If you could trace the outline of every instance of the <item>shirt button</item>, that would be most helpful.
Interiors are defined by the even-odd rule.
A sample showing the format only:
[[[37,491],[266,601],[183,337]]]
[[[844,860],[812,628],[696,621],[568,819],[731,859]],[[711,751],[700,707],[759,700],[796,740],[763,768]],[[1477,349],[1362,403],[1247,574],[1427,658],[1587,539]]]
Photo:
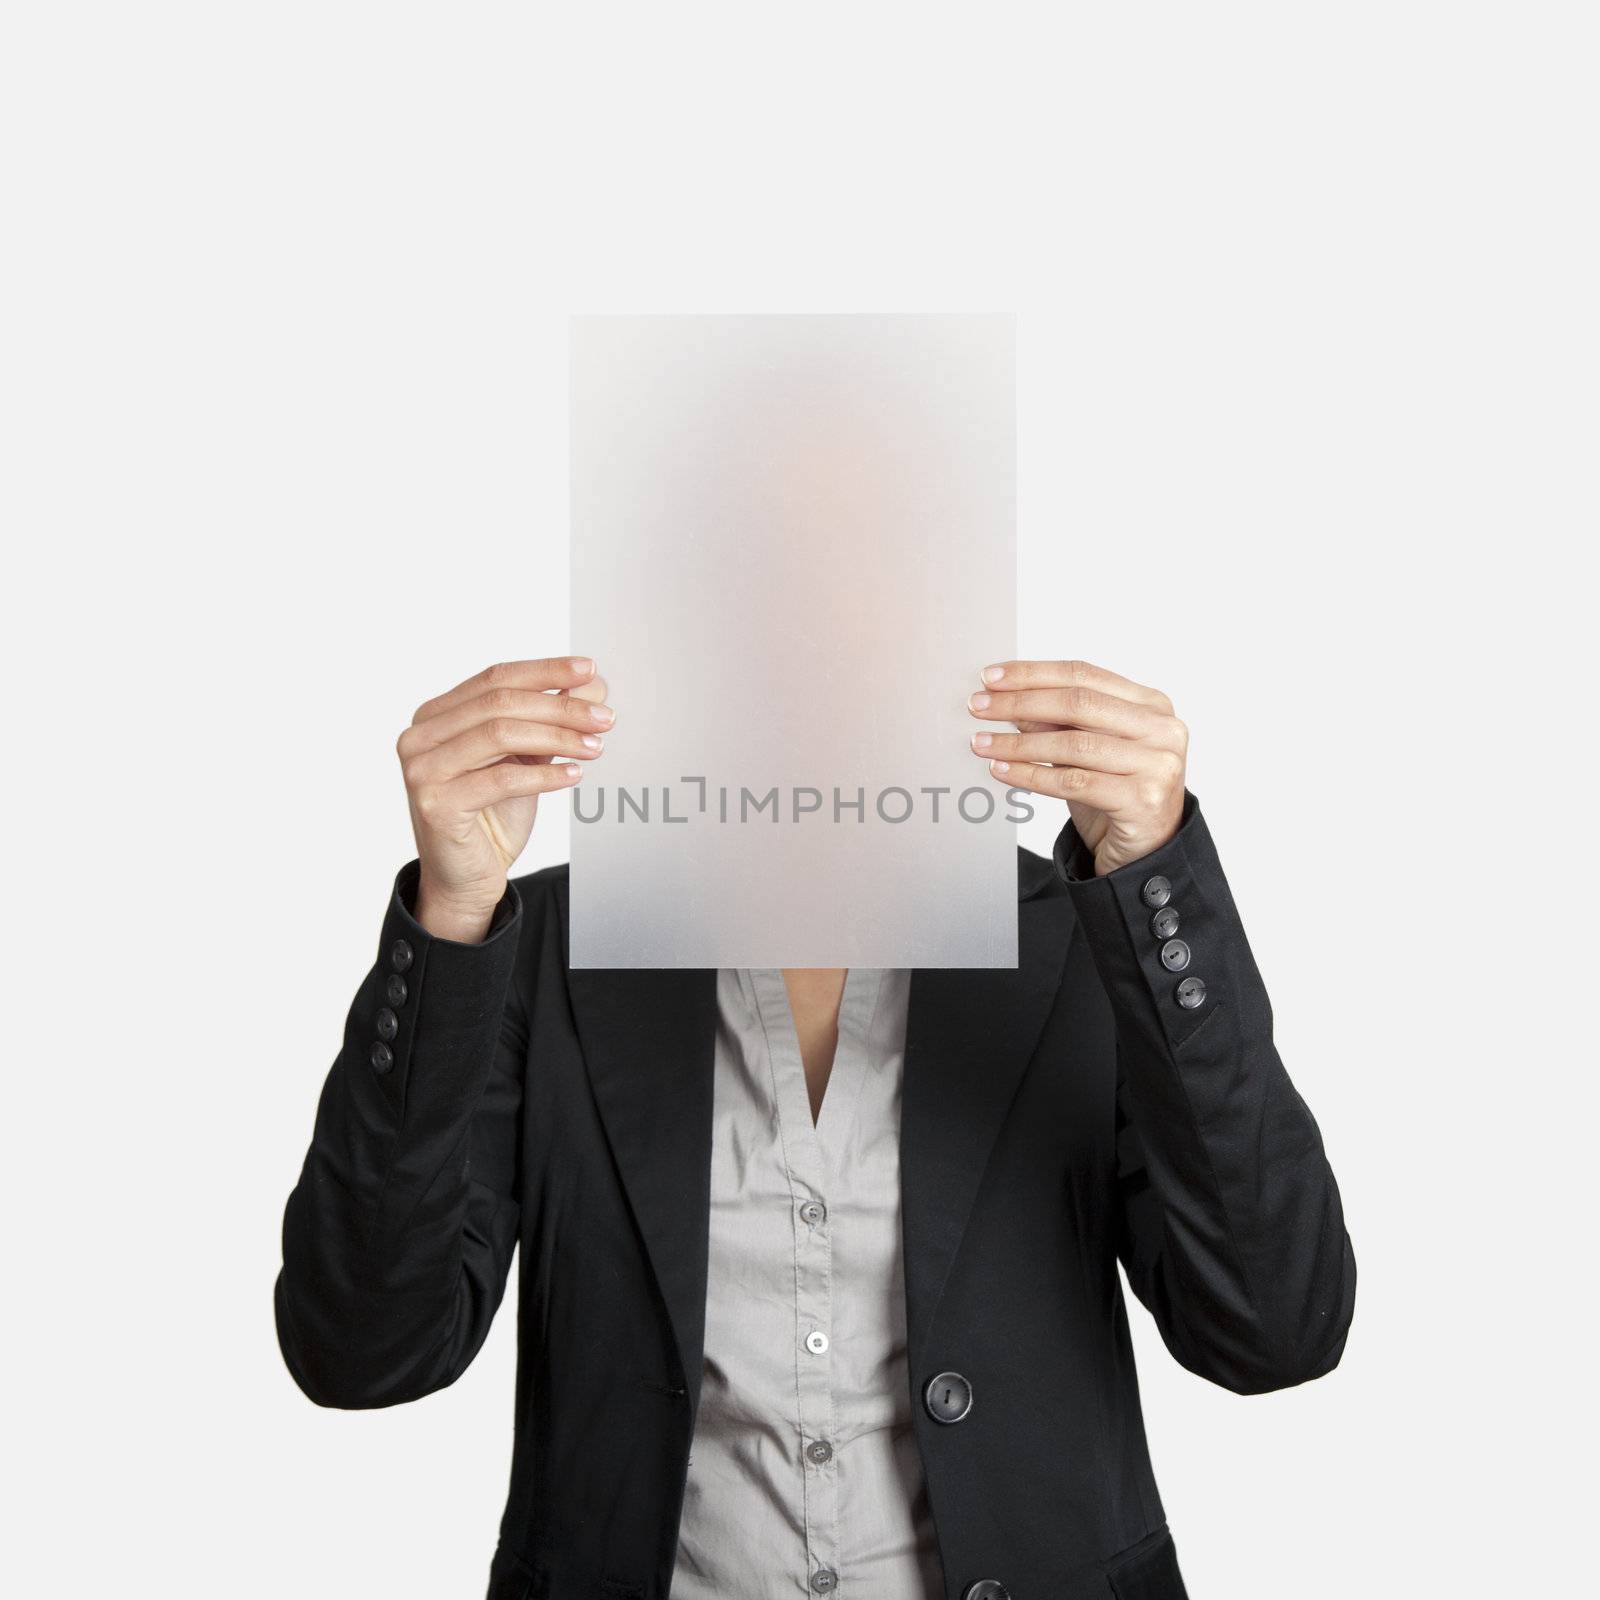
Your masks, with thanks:
[[[403,937],[395,940],[391,947],[390,956],[390,964],[395,972],[402,973],[409,969],[413,961],[413,949]]]
[[[1160,953],[1161,962],[1167,970],[1175,972],[1182,971],[1188,966],[1191,955],[1190,948],[1184,940],[1174,938],[1167,941],[1162,947]]]
[[[397,1008],[403,1006],[408,996],[408,988],[404,978],[397,973],[392,973],[387,980],[386,989],[386,997],[390,1006]]]
[[[381,1041],[374,1041],[369,1054],[370,1064],[376,1073],[385,1074],[390,1071],[394,1063],[394,1053],[388,1044]]]
[[[1202,980],[1197,977],[1190,977],[1181,981],[1176,987],[1175,994],[1179,1006],[1185,1009],[1195,1009],[1202,1005],[1205,999],[1206,987]]]
[[[836,1588],[838,1581],[837,1573],[832,1568],[822,1567],[813,1572],[810,1579],[810,1586],[813,1591],[819,1594],[825,1594],[830,1593]]]
[[[830,1342],[826,1333],[819,1330],[814,1330],[807,1334],[804,1342],[807,1350],[814,1354],[819,1355],[827,1352]]]
[[[799,1214],[803,1221],[810,1226],[815,1226],[821,1223],[826,1215],[826,1207],[822,1202],[815,1200],[807,1200],[800,1205]]]
[[[825,1464],[831,1460],[833,1455],[833,1448],[828,1441],[818,1439],[808,1444],[805,1451],[807,1458],[813,1463],[819,1465]]]
[[[1168,905],[1155,912],[1151,919],[1150,925],[1152,933],[1158,938],[1164,940],[1172,938],[1178,931],[1180,924],[1179,914],[1175,907]]]
[[[376,1031],[382,1041],[392,1041],[398,1032],[398,1020],[395,1012],[387,1007],[379,1009],[375,1022]]]
[[[1141,896],[1145,904],[1152,909],[1157,909],[1165,906],[1171,897],[1171,886],[1169,880],[1163,876],[1157,875],[1148,879],[1142,887]]]

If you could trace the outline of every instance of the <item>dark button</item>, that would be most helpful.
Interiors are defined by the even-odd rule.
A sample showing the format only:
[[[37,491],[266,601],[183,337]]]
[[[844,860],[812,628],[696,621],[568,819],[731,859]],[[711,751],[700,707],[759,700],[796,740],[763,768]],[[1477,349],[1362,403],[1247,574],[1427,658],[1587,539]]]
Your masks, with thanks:
[[[984,1579],[971,1584],[964,1592],[962,1600],[1010,1600],[1010,1594],[1006,1587],[998,1580]]]
[[[826,1208],[822,1202],[815,1200],[808,1200],[799,1206],[799,1216],[809,1225],[814,1226],[822,1222],[826,1214]]]
[[[1169,880],[1163,876],[1157,875],[1148,879],[1142,887],[1141,896],[1145,904],[1153,909],[1164,907],[1171,897],[1171,886]]]
[[[969,1381],[959,1373],[947,1371],[933,1377],[925,1387],[924,1398],[926,1408],[935,1421],[946,1424],[956,1423],[965,1418],[972,1408],[973,1392]]]
[[[369,1054],[369,1060],[375,1072],[385,1075],[394,1065],[394,1053],[388,1044],[381,1041],[374,1041]]]
[[[1179,914],[1175,907],[1168,905],[1155,912],[1151,919],[1150,925],[1152,933],[1158,938],[1164,940],[1172,938],[1177,932],[1180,924]]]
[[[1167,941],[1161,948],[1160,957],[1163,965],[1170,971],[1176,972],[1184,970],[1189,964],[1191,956],[1190,947],[1181,939],[1174,938]]]
[[[805,1452],[806,1456],[812,1463],[820,1465],[825,1464],[831,1460],[833,1455],[833,1448],[827,1440],[815,1440],[807,1445]]]
[[[1189,977],[1181,981],[1177,986],[1175,992],[1177,1002],[1183,1009],[1195,1009],[1204,1003],[1206,992],[1206,987],[1202,980],[1197,977]]]
[[[414,959],[412,947],[405,938],[395,939],[390,952],[390,963],[395,972],[402,973],[409,969]]]
[[[387,1007],[380,1009],[376,1016],[375,1027],[380,1039],[384,1041],[393,1041],[398,1031],[398,1020],[395,1012]]]
[[[386,997],[391,1007],[398,1007],[403,1006],[408,996],[408,988],[404,978],[397,973],[389,975],[386,986]]]
[[[831,1593],[837,1586],[838,1578],[834,1569],[823,1567],[813,1572],[810,1579],[810,1586],[813,1591],[819,1594]]]

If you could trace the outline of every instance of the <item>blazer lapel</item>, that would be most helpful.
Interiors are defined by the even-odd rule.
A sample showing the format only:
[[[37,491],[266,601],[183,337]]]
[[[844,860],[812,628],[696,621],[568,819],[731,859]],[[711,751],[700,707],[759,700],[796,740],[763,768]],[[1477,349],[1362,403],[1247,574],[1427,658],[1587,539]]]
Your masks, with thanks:
[[[993,1145],[1056,997],[1075,921],[1070,899],[1039,894],[1054,873],[1050,862],[1019,851],[1018,964],[1014,969],[916,969],[911,980],[901,1118],[902,1218],[908,1337],[913,1359],[932,1320]]]
[[[669,1316],[694,1415],[699,1399],[703,1353],[708,1257],[709,1193],[716,1007],[715,970],[568,969],[567,978],[580,1044],[607,1136]]]

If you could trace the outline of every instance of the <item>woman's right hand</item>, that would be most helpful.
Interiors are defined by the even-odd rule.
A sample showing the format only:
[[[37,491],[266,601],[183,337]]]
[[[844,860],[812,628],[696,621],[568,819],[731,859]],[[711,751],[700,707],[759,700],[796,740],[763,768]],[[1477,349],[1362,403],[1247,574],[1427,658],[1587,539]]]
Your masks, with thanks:
[[[419,708],[397,742],[420,864],[415,917],[434,936],[470,943],[480,942],[505,891],[509,871],[530,837],[540,793],[572,787],[582,775],[581,762],[596,758],[615,715],[603,702],[606,686],[587,657],[567,657],[496,664]]]

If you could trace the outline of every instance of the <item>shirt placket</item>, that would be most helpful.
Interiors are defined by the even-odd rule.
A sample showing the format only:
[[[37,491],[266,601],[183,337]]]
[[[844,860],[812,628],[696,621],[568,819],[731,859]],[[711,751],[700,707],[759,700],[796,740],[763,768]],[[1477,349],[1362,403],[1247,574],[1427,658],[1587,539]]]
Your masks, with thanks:
[[[782,1152],[789,1189],[794,1271],[795,1422],[794,1459],[805,1538],[804,1590],[816,1594],[832,1594],[840,1582],[838,1484],[833,1455],[835,1404],[832,1357],[834,1284],[828,1193],[829,1175],[811,1115],[803,1067],[781,970],[767,969],[753,973],[769,1049]]]

